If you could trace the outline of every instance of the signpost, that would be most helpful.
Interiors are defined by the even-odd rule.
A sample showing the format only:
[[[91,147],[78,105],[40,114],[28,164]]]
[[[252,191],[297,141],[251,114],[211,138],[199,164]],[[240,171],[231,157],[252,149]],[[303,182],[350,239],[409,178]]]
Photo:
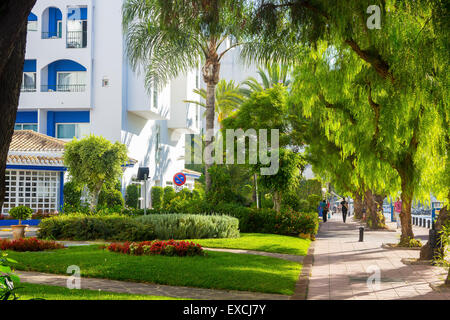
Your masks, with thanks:
[[[176,186],[183,186],[186,182],[186,177],[184,173],[178,172],[180,173],[176,173],[173,178],[173,182],[174,182]]]

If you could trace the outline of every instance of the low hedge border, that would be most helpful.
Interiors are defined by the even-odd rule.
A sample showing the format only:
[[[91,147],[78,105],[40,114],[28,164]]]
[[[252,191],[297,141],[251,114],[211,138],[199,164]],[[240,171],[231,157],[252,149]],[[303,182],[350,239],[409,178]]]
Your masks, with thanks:
[[[145,241],[157,239],[164,240],[177,239],[226,238],[235,237],[239,237],[239,221],[235,218],[227,216],[203,215],[163,214],[134,217],[125,216],[116,214],[104,216],[95,216],[80,214],[72,214],[46,219],[42,221],[38,233],[38,237],[42,239],[67,240],[76,240],[80,241],[93,240],[132,241]]]

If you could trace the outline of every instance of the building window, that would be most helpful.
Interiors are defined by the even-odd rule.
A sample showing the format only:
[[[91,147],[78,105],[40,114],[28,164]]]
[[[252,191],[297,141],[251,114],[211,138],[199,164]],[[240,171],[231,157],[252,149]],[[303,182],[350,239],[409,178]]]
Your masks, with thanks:
[[[80,139],[88,135],[89,135],[90,128],[89,127],[89,123],[62,123],[58,124],[57,122],[56,127],[56,138],[60,139],[69,140],[73,139],[74,138]]]
[[[27,31],[37,31],[38,27],[38,20],[36,15],[32,13],[30,13],[28,17],[28,20]]]
[[[31,130],[37,132],[38,130],[38,125],[36,124],[31,124],[21,123],[19,124],[15,124],[14,130]]]
[[[87,15],[87,8],[68,8],[67,33],[67,39],[66,48],[87,48],[87,32],[88,28]]]
[[[23,77],[21,89],[22,92],[35,92],[36,90],[36,72],[24,72],[23,75]]]
[[[84,92],[86,85],[86,74],[85,70],[80,72],[57,72],[57,91],[62,92]]]
[[[57,211],[58,209],[59,177],[59,173],[51,171],[38,171],[16,170],[6,170],[6,188],[5,201],[2,208],[2,213],[7,214],[11,208],[22,205],[29,207],[35,211],[39,211],[47,213]]]

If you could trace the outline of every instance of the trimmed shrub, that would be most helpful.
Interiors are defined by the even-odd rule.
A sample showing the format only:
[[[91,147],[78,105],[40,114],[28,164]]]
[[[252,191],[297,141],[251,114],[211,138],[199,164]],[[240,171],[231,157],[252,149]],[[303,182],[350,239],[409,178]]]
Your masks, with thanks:
[[[33,214],[33,210],[31,208],[24,206],[18,206],[9,210],[9,214],[12,218],[17,219],[19,220],[19,224],[21,224],[21,220],[26,220],[31,218]]]
[[[151,225],[157,239],[190,239],[213,238],[234,238],[239,237],[239,221],[235,218],[229,216],[209,215],[168,214],[161,214],[157,215],[147,215],[136,218],[136,221],[145,225]]]
[[[98,206],[101,207],[107,207],[111,208],[112,207],[116,208],[118,207],[123,208],[125,203],[121,192],[115,189],[105,189],[100,192],[100,193],[98,201]]]
[[[117,252],[125,254],[136,255],[156,255],[179,256],[186,256],[205,255],[203,249],[200,245],[193,242],[181,241],[176,241],[172,239],[171,240],[165,241],[153,240],[155,241],[146,241],[137,243],[133,242],[133,243],[126,242],[122,244],[118,243],[111,243],[106,249],[112,252]]]
[[[137,241],[154,240],[155,236],[151,225],[145,225],[139,222],[134,218],[116,214],[114,215],[96,216],[92,216],[81,214],[71,214],[47,219],[43,220],[39,226],[38,237],[42,239],[73,240],[100,240]]]
[[[163,208],[165,209],[169,206],[171,201],[177,196],[177,194],[174,189],[174,188],[170,186],[166,186],[163,190]]]
[[[0,250],[10,250],[23,252],[30,251],[40,251],[64,248],[64,245],[58,243],[53,241],[40,240],[36,238],[23,238],[18,240],[0,239]]]
[[[155,186],[151,188],[151,200],[152,208],[158,210],[159,210],[162,208],[163,198],[163,188],[158,186]]]
[[[125,201],[125,205],[128,207],[138,209],[139,207],[140,188],[139,185],[135,184],[131,184],[126,187]]]

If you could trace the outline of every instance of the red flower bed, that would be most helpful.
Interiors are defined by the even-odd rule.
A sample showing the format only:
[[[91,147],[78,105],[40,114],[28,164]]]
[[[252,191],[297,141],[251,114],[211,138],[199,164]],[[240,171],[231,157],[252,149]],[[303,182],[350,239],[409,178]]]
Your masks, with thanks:
[[[25,252],[26,251],[40,251],[65,248],[63,247],[65,246],[54,241],[40,240],[36,238],[23,238],[18,240],[0,239],[0,250],[9,250]]]
[[[204,255],[203,249],[200,245],[193,242],[183,241],[177,241],[173,240],[163,241],[156,240],[152,241],[146,241],[135,243],[137,242],[114,243],[110,244],[106,249],[112,252],[117,252],[125,254],[136,255],[156,255],[179,256],[187,256]]]

